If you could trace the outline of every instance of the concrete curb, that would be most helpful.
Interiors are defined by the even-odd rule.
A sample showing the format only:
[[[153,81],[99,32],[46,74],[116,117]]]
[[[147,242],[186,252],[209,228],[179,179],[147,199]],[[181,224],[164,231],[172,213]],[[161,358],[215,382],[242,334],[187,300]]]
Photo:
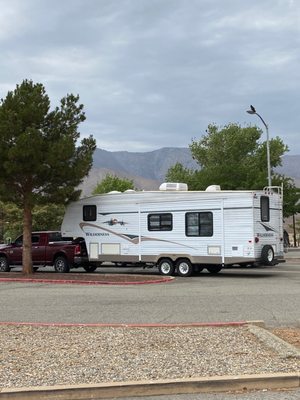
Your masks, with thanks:
[[[263,342],[269,347],[276,350],[277,353],[283,358],[287,358],[292,357],[300,359],[300,351],[296,347],[277,336],[268,330],[264,327],[251,324],[249,324],[249,328],[250,332],[254,334],[259,340]]]
[[[250,325],[259,327],[264,328],[266,324],[261,320],[255,320],[251,321],[243,321],[223,322],[219,322],[191,323],[149,323],[145,324],[131,323],[60,323],[26,322],[6,322],[0,321],[0,325],[14,326],[18,325],[33,326],[39,326],[76,327],[111,327],[134,328],[171,328],[180,327],[184,328],[189,327],[216,327],[237,326],[241,326]]]
[[[0,278],[0,282],[19,282],[36,283],[59,284],[67,284],[90,285],[135,285],[146,284],[167,283],[171,282],[176,278],[169,276],[171,277],[166,277],[158,278],[151,280],[147,280],[123,282],[103,281],[94,281],[76,280],[68,279],[64,280],[46,279],[42,279],[36,278],[38,279],[15,278]]]
[[[268,389],[294,389],[300,387],[300,373],[286,373],[284,374],[267,374],[236,376],[219,376],[203,378],[195,378],[164,380],[131,382],[123,382],[104,384],[78,385],[66,386],[38,387],[19,388],[17,389],[3,388],[0,392],[0,400],[30,400],[34,399],[45,400],[86,400],[95,399],[145,396],[199,393]]]

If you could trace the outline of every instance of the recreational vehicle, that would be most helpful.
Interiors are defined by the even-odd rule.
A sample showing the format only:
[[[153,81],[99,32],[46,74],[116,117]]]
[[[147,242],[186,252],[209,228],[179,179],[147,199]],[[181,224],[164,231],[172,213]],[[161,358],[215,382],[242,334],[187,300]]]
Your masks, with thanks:
[[[62,235],[84,238],[86,244],[90,263],[96,265],[106,262],[111,262],[120,265],[157,266],[161,275],[171,275],[175,273],[181,276],[189,276],[195,271],[200,271],[205,268],[212,273],[217,273],[224,267],[236,264],[243,265],[274,265],[283,260],[284,248],[283,235],[282,196],[281,187],[268,187],[258,191],[224,191],[215,185],[210,186],[204,191],[188,191],[187,184],[175,183],[166,183],[161,185],[159,191],[136,191],[116,192],[84,198],[68,206],[62,225]]]

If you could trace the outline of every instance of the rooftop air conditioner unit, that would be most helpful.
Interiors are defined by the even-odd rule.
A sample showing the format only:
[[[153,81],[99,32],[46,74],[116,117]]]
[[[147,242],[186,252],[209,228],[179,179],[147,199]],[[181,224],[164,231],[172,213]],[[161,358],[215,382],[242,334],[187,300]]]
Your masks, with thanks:
[[[162,183],[159,188],[159,190],[164,191],[187,191],[188,189],[188,188],[187,184],[183,183],[175,183],[165,182],[167,183]]]
[[[210,192],[214,192],[221,191],[221,187],[218,185],[211,185],[207,187],[205,191]]]

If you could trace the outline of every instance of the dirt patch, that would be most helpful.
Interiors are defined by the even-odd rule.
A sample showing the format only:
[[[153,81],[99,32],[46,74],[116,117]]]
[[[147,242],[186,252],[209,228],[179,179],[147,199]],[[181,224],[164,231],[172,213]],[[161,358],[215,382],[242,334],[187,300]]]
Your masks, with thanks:
[[[56,282],[70,283],[105,284],[125,284],[148,283],[152,283],[167,282],[174,279],[171,277],[139,274],[110,274],[88,273],[58,273],[52,272],[46,273],[40,272],[36,272],[32,274],[25,274],[21,272],[8,272],[0,274],[0,281],[26,281],[47,282],[51,283]]]
[[[300,328],[274,328],[276,329],[272,329],[271,332],[285,341],[293,345],[299,349],[300,349]]]

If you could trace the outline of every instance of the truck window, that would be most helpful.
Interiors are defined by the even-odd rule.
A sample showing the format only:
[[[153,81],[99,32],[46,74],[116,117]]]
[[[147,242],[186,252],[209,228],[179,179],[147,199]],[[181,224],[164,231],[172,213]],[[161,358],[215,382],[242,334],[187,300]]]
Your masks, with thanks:
[[[35,234],[33,236],[32,234],[31,241],[32,239],[32,244],[38,244],[40,241],[40,236]]]
[[[84,205],[83,208],[83,221],[96,221],[97,217],[97,210],[96,205]]]
[[[48,241],[51,242],[55,242],[62,241],[63,239],[60,232],[52,232],[48,234]]]
[[[262,196],[260,199],[261,217],[261,221],[264,222],[269,222],[270,220],[270,214],[269,201],[269,197],[265,196]]]
[[[186,222],[186,236],[197,236],[204,237],[213,236],[213,216],[212,212],[188,212],[190,213],[186,213],[185,224]]]
[[[40,235],[36,234],[33,234],[31,237],[32,244],[36,244],[40,242]],[[19,246],[23,246],[23,235],[19,237],[14,241],[15,245]]]
[[[14,243],[16,246],[22,246],[23,244],[23,236],[21,236],[17,238]]]
[[[148,230],[151,231],[171,231],[172,229],[172,214],[170,213],[163,213],[161,214],[149,214],[148,217]]]

